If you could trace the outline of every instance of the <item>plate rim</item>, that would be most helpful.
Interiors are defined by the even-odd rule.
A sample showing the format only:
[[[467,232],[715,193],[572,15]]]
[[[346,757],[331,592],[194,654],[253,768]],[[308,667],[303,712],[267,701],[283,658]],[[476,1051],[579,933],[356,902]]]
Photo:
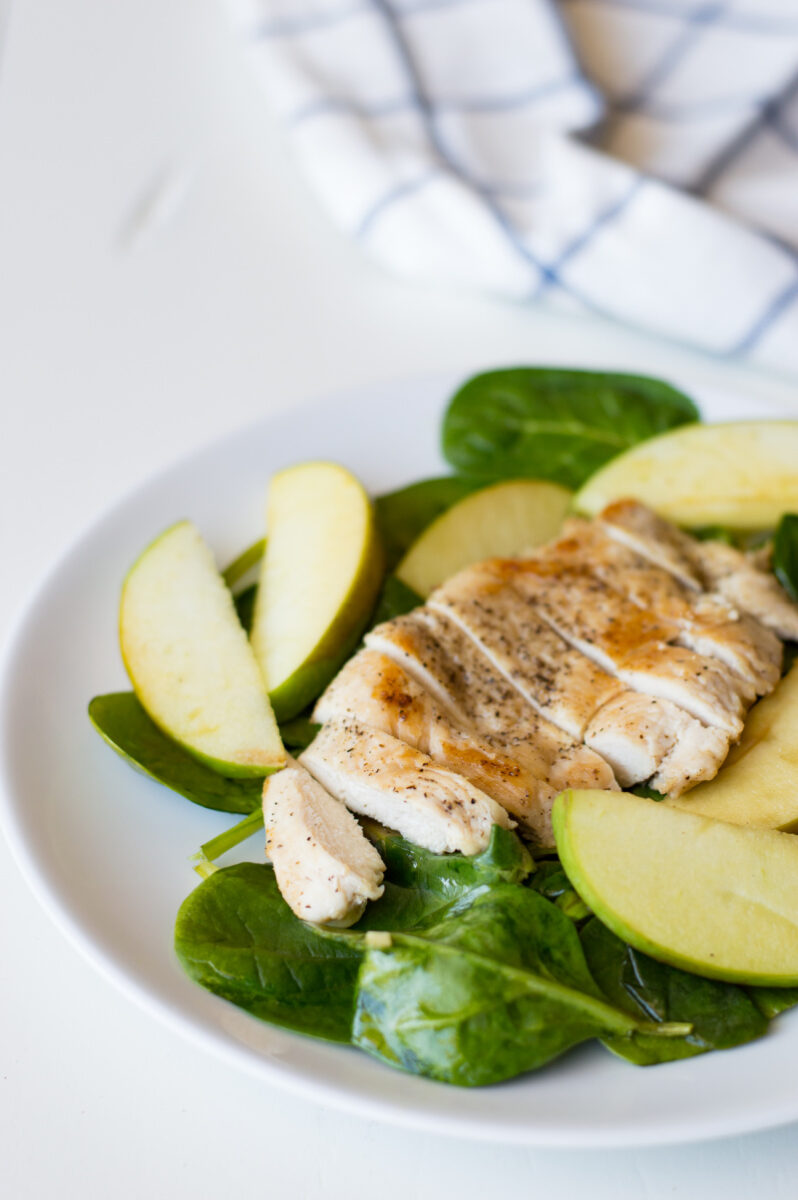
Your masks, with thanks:
[[[223,452],[229,443],[333,403],[356,402],[373,392],[396,388],[437,388],[445,398],[462,373],[440,372],[388,378],[319,394],[211,437],[147,474],[132,487],[116,495],[104,510],[80,527],[24,594],[9,624],[0,659],[0,828],[23,879],[53,924],[94,970],[139,1008],[184,1039],[246,1073],[316,1103],[326,1104],[343,1112],[406,1129],[421,1130],[456,1138],[469,1137],[484,1142],[546,1148],[611,1148],[676,1145],[731,1137],[786,1125],[798,1119],[798,1092],[793,1103],[759,1107],[755,1113],[725,1114],[719,1127],[706,1121],[697,1132],[684,1118],[660,1126],[620,1124],[617,1129],[584,1125],[503,1125],[465,1115],[420,1109],[372,1093],[360,1094],[320,1075],[309,1079],[290,1063],[257,1055],[251,1047],[226,1036],[222,1029],[209,1029],[200,1016],[152,990],[86,930],[58,892],[29,842],[18,815],[8,753],[9,710],[13,700],[12,682],[18,658],[22,655],[26,631],[63,568],[108,523],[178,469],[186,468],[209,453]],[[727,389],[677,379],[676,385],[701,396]],[[765,407],[798,416],[798,401],[766,399]],[[746,389],[729,394],[727,398],[749,403]],[[380,1065],[390,1081],[390,1069]],[[226,1008],[229,1002],[213,997]]]

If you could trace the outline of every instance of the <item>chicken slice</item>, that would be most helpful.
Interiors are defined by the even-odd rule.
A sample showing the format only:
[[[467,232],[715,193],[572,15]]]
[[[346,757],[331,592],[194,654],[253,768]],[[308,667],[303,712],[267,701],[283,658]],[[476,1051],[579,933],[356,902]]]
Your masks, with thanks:
[[[753,618],[740,614],[721,598],[688,589],[675,577],[614,539],[599,523],[572,518],[565,525],[563,534],[552,548],[558,555],[587,563],[590,571],[641,608],[654,612],[679,627],[677,643],[706,657],[716,658],[752,685],[757,695],[766,694],[775,686],[781,674],[782,646],[778,638]]]
[[[263,792],[263,809],[266,834],[266,852],[273,865],[279,890],[295,915],[306,921],[343,927],[353,924],[362,914],[368,900],[378,899],[383,892],[384,863],[348,809],[329,794],[299,764],[293,763],[266,780]]]
[[[545,673],[540,672],[548,687],[532,692],[538,682],[532,674],[524,675],[524,695],[535,698],[543,712],[553,712],[546,707],[559,687],[566,702],[568,679],[580,678],[581,693],[577,698],[584,721],[581,732],[585,747],[604,759],[624,788],[648,779],[664,766],[665,757],[672,754],[671,727],[705,727],[668,701],[639,695],[609,676],[577,650],[573,650],[560,639],[555,637]],[[514,613],[522,604],[507,586],[490,593],[490,605],[480,599],[480,570],[468,571],[468,586],[452,596],[445,586],[436,593],[445,605],[449,601],[464,627],[513,681],[521,677],[514,660],[516,641],[503,633],[514,624]],[[685,785],[697,769],[694,755],[689,755],[683,763],[678,756],[669,774],[678,793],[679,780],[684,775]],[[720,731],[707,731],[708,740],[719,763],[728,749],[728,737]],[[597,782],[565,781],[565,773],[552,768],[548,777],[563,787],[607,787]],[[545,646],[552,646],[550,628],[543,622],[540,630]],[[416,650],[416,658],[431,661],[431,651],[425,644]],[[566,661],[572,667],[561,680],[557,673],[558,662]],[[418,623],[418,613],[427,610],[418,610],[402,620]],[[473,587],[474,605],[467,601]],[[528,651],[523,660],[530,661]]]
[[[740,736],[745,709],[756,695],[753,686],[717,661],[674,644],[679,628],[655,614],[639,608],[585,568],[557,556],[554,550],[532,558],[495,560],[479,566],[489,568],[515,588],[565,640],[633,690],[672,701],[703,722],[727,730],[733,737]],[[451,590],[467,572],[463,572],[447,585]]]
[[[692,557],[694,539],[637,500],[620,500],[610,504],[599,514],[596,520],[611,536],[644,558],[675,576],[685,586],[695,591],[703,590],[703,583]]]
[[[798,640],[798,605],[794,604],[773,574],[762,570],[739,550],[720,542],[710,541],[703,542],[695,541],[694,558],[707,587],[719,591],[731,604],[754,617],[780,637],[789,640]]]
[[[378,627],[366,636],[367,645],[378,649],[397,662],[463,724],[478,731],[492,746],[510,755],[538,778],[546,778],[557,793],[567,787],[613,789],[618,787],[609,765],[598,755],[537,713],[470,636],[444,614],[424,607]]]
[[[546,845],[553,844],[550,813],[557,792],[546,780],[531,773],[528,764],[491,745],[474,730],[458,728],[455,719],[400,665],[375,649],[365,649],[356,654],[342,669],[318,701],[313,716],[315,722],[323,724],[331,720],[342,722],[356,720],[370,728],[392,735],[430,757],[436,763],[463,776],[507,810],[533,839]]]
[[[573,738],[581,740],[586,727],[598,707],[622,690],[622,684],[580,651],[573,649],[513,586],[512,573],[504,570],[505,560],[489,560],[468,568],[434,591],[427,606],[447,616],[474,640],[495,666],[538,712]]]
[[[627,691],[611,700],[596,713],[585,734],[585,741],[610,763],[620,784],[625,787],[649,779],[652,787],[670,796],[677,796],[702,779],[714,777],[729,751],[730,739],[724,731],[706,726],[669,701],[633,692]]]
[[[751,616],[782,638],[798,640],[798,608],[770,572],[762,570],[743,553],[723,543],[712,541],[702,542],[683,532],[637,501],[625,500],[610,505],[599,514],[598,520],[610,534],[652,562],[661,566],[691,588],[717,591],[736,609]]]
[[[486,849],[493,824],[512,829],[515,824],[501,806],[472,784],[453,772],[437,765],[426,755],[386,733],[372,730],[355,721],[331,721],[324,726],[300,757],[300,762],[324,788],[353,811],[376,820],[400,833],[409,840],[436,853],[460,851],[468,856]]]

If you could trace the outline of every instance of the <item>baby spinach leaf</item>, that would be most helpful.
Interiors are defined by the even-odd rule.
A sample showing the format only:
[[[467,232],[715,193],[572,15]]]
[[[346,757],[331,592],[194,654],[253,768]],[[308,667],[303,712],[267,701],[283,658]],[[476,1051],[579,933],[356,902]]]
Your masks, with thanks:
[[[153,723],[133,692],[120,692],[92,698],[88,710],[90,720],[107,744],[139,771],[201,806],[222,811],[247,814],[260,806],[263,783],[261,779],[235,779],[225,778],[196,760],[165,734]]]
[[[772,558],[772,568],[779,581],[792,599],[798,601],[798,514],[784,514],[774,536]]]
[[[489,843],[485,850],[473,856],[459,854],[438,854],[417,845],[381,826],[369,825],[367,832],[384,860],[390,878],[397,885],[435,890],[446,896],[457,895],[474,887],[500,883],[520,883],[536,869],[530,852],[515,833],[496,825],[492,827]]]
[[[558,859],[556,859],[538,863],[535,872],[527,882],[529,886],[559,907],[572,921],[579,922],[588,917],[591,911],[573,888]]]
[[[258,584],[252,584],[235,595],[233,599],[240,623],[247,634],[251,631],[258,588]]]
[[[756,1006],[763,1015],[769,1019],[774,1017],[798,1004],[798,988],[792,987],[747,987],[746,990]]]
[[[379,900],[369,905],[356,927],[360,930],[418,930],[474,893],[499,883],[521,883],[534,869],[534,863],[527,849],[514,833],[494,825],[488,847],[479,855],[435,854],[412,843],[391,832],[370,826],[366,830],[386,864],[385,891]]]
[[[249,573],[251,569],[260,562],[265,551],[266,539],[261,538],[246,549],[222,571],[222,576],[227,587],[231,588]]]
[[[557,908],[534,891],[506,882],[475,893],[421,933],[392,933],[389,947],[366,944],[359,979],[352,1039],[357,1046],[385,1062],[434,1079],[465,1086],[491,1084],[541,1066],[578,1043],[597,1035],[629,1038],[649,1026],[603,1000],[587,968],[574,924]],[[674,1032],[663,1027],[660,1036]]]
[[[736,533],[727,526],[713,525],[711,526],[703,526],[690,529],[691,535],[701,541],[719,541],[732,546],[738,545],[738,539]]]
[[[408,612],[424,603],[424,599],[395,575],[388,575],[384,582],[373,613],[369,621],[369,628],[373,628],[377,625]]]
[[[352,935],[320,930],[297,919],[279,893],[272,868],[265,864],[241,864],[215,871],[189,895],[179,910],[175,932],[175,950],[184,969],[195,982],[260,1018],[277,1025],[330,1040],[349,1042],[355,999],[356,980],[362,952],[362,939]]]
[[[309,714],[312,710],[312,705],[308,712],[280,724],[279,728],[282,741],[287,748],[293,751],[303,750],[313,741],[321,726],[311,721]]]
[[[666,799],[665,795],[643,783],[632,786],[628,789],[630,792],[643,798],[647,798],[655,801],[660,802]]]
[[[431,522],[463,498],[485,484],[459,477],[441,477],[421,481],[376,498],[375,511],[386,557],[386,565],[389,572],[396,565],[410,546]]]
[[[631,1041],[610,1036],[602,1039],[607,1047],[619,1056],[641,1065],[689,1057],[714,1049],[724,1049],[756,1039],[766,1032],[767,1020],[744,988],[697,976],[656,961],[626,944],[593,917],[580,932],[582,945],[591,973],[603,992],[612,1003],[630,1013],[655,1022],[685,1021],[692,1025],[692,1031],[682,1038],[665,1039],[639,1035]]]
[[[633,375],[543,368],[516,368],[479,374],[465,383],[451,401],[443,420],[442,445],[445,458],[459,473],[485,481],[529,477],[551,480],[575,489],[607,461],[641,441],[685,423],[700,419],[694,403],[685,395],[661,380]]]

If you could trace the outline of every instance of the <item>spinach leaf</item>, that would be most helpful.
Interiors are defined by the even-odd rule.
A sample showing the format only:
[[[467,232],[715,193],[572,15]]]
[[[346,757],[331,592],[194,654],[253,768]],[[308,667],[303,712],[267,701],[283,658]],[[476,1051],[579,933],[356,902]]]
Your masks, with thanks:
[[[195,759],[159,729],[151,720],[133,692],[120,692],[92,698],[88,710],[90,720],[107,744],[139,771],[201,806],[222,811],[246,814],[260,807],[263,779],[235,779],[225,778]]]
[[[421,481],[376,498],[375,511],[386,557],[386,565],[389,572],[396,565],[410,546],[430,523],[460,500],[485,484],[459,477],[441,477]]]
[[[637,784],[628,789],[630,792],[643,798],[647,798],[659,802],[665,800],[665,795],[644,784]]]
[[[763,1015],[769,1019],[774,1017],[798,1004],[798,987],[747,987],[746,990],[756,1006]]]
[[[384,1062],[435,1079],[465,1087],[498,1082],[541,1066],[578,1043],[598,1035],[629,1039],[651,1027],[603,1000],[586,966],[575,925],[555,906],[530,889],[499,882],[483,891],[477,890],[422,932],[395,932],[384,946],[366,939],[352,1035],[353,1043]],[[660,1036],[675,1032],[663,1026]]]
[[[394,618],[408,612],[424,603],[424,599],[395,575],[388,575],[385,580],[376,605],[369,622],[369,628],[373,628],[383,622]]]
[[[488,847],[478,855],[436,854],[420,847],[391,832],[370,824],[364,828],[386,864],[385,890],[381,899],[369,905],[356,930],[418,930],[474,893],[499,883],[521,883],[535,868],[528,850],[514,833],[494,825]]]
[[[262,558],[265,551],[266,539],[261,538],[246,549],[222,571],[222,577],[227,587],[231,588],[243,578]]]
[[[271,866],[247,863],[217,870],[191,893],[179,910],[175,932],[175,951],[186,973],[200,985],[262,1019],[293,1030],[331,1040],[349,1042],[354,1007],[356,983],[362,952],[362,938],[320,930],[297,919],[279,893]]]
[[[798,601],[798,514],[785,514],[779,523],[773,540],[772,567],[778,580],[793,600]]]
[[[271,867],[247,863],[214,871],[183,903],[176,922],[175,950],[189,976],[207,989],[267,1021],[301,1032],[352,1043],[384,1060],[417,1073],[467,1086],[494,1082],[541,1065],[581,1041],[596,1035],[628,1038],[682,1035],[690,1026],[652,1026],[606,1001],[590,975],[574,924],[553,904],[522,884],[534,866],[528,852],[513,833],[496,828],[484,853],[471,857],[431,854],[380,828],[370,828],[388,866],[386,898],[369,908],[374,917],[349,930],[320,930],[297,919],[280,896]],[[219,838],[203,849],[218,851]]]
[[[703,526],[690,529],[690,535],[701,541],[719,541],[731,546],[738,546],[738,538],[735,532],[728,527],[717,525],[712,526]]]
[[[582,945],[591,973],[608,999],[619,1008],[653,1022],[686,1021],[692,1025],[692,1031],[682,1038],[664,1039],[641,1035],[632,1040],[610,1036],[602,1039],[605,1045],[617,1055],[641,1065],[689,1057],[714,1049],[724,1049],[756,1039],[766,1031],[768,1021],[744,988],[700,977],[658,962],[627,945],[593,917],[581,930]]]
[[[574,889],[559,861],[555,859],[537,864],[536,871],[527,882],[527,885],[558,906],[572,921],[579,922],[590,916],[591,911]]]
[[[233,598],[235,607],[241,624],[246,633],[250,633],[254,616],[254,611],[258,588],[258,584],[252,584],[238,593]]]
[[[312,705],[308,712],[280,724],[279,728],[282,741],[287,748],[293,751],[303,750],[313,741],[321,726],[311,721],[309,714],[312,709]]]
[[[685,423],[699,420],[698,410],[689,398],[661,380],[632,375],[542,368],[516,368],[479,374],[465,383],[451,401],[443,420],[442,445],[445,458],[459,472],[486,482],[527,476],[551,480],[575,489],[607,461],[641,441]]]

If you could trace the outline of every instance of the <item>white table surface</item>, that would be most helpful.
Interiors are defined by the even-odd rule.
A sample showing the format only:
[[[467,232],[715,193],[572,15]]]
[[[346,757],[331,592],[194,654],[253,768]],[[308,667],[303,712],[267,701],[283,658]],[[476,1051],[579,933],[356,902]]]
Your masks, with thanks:
[[[390,279],[332,230],[298,175],[239,55],[220,0],[26,0],[3,26],[9,0],[0,0],[0,538],[1,542],[0,635],[54,556],[109,502],[174,457],[238,425],[326,390],[403,375],[542,361],[637,369],[776,398],[794,396],[798,385],[701,358],[596,321],[579,321],[463,296],[421,291]],[[9,1200],[61,1196],[181,1199],[235,1194],[359,1199],[520,1194],[636,1198],[794,1198],[798,1176],[798,1131],[794,1127],[717,1143],[654,1150],[553,1152],[470,1144],[359,1121],[274,1090],[201,1053],[152,1021],[91,971],[41,913],[0,839],[0,1193]]]

